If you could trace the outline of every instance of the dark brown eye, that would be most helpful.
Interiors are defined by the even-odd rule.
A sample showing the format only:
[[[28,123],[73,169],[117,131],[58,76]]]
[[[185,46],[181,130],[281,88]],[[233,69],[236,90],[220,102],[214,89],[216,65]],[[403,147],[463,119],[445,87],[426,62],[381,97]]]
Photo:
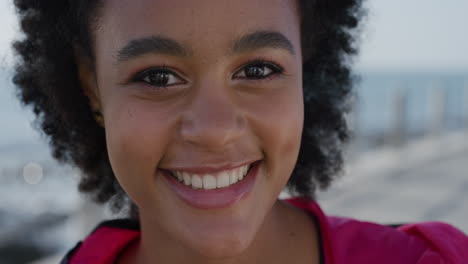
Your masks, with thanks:
[[[264,66],[254,65],[256,66],[250,66],[245,69],[245,74],[247,78],[254,78],[258,79],[263,77],[266,75],[270,74],[272,71]]]
[[[156,87],[166,87],[174,85],[181,84],[185,83],[180,77],[171,71],[170,71],[166,69],[150,69],[142,72],[138,74],[134,80],[135,81],[145,82],[146,83]]]
[[[145,81],[154,85],[159,86],[167,86],[169,82],[170,78],[170,77],[169,73],[163,72],[158,72],[150,74],[143,79]]]
[[[253,63],[246,66],[235,74],[234,77],[244,79],[252,79],[254,80],[259,79],[263,79],[268,77],[271,75],[276,74],[282,72],[282,69],[278,66],[275,65],[271,63],[263,62],[257,62]]]

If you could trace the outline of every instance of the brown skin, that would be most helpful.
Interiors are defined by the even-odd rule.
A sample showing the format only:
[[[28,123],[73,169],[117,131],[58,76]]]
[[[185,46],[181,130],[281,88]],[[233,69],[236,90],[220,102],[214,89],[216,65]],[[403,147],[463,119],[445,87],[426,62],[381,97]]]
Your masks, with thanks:
[[[142,0],[105,0],[95,35],[95,72],[80,58],[80,76],[85,90],[93,107],[102,111],[105,121],[106,141],[112,168],[120,184],[139,207],[142,234],[140,242],[132,246],[119,258],[119,263],[284,263],[318,263],[319,256],[316,230],[312,220],[308,215],[277,200],[295,165],[299,151],[303,121],[302,72],[299,20],[295,1],[273,0],[206,0],[202,1],[182,0],[160,1]],[[157,172],[162,168],[236,165],[258,160],[263,160],[252,192],[230,207],[219,209],[197,209],[182,201],[168,186],[167,180]],[[187,52],[183,54],[151,52],[118,62],[118,52],[131,41],[151,36],[162,36],[178,42]],[[278,47],[267,46],[233,51],[234,42],[247,34],[265,30],[283,34],[291,42],[293,51]],[[284,69],[283,73],[260,79],[245,79],[245,70],[250,61],[259,58],[272,62]],[[143,81],[134,81],[135,74],[161,65],[174,72],[167,87],[157,87]]]

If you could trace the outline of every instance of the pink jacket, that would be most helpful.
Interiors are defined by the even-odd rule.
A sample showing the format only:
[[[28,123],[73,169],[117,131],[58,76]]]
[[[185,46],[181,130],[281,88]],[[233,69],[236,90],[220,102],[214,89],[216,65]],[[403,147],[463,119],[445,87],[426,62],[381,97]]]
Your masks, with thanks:
[[[468,237],[457,229],[447,224],[439,222],[430,222],[410,224],[394,228],[373,223],[359,221],[347,218],[326,216],[320,208],[318,204],[309,200],[298,198],[288,200],[288,202],[313,214],[319,223],[322,241],[323,253],[325,257],[325,264],[361,264],[365,263],[396,264],[468,264]]]
[[[320,208],[318,204],[313,201],[303,198],[293,198],[286,201],[295,206],[305,210],[315,217],[319,226],[323,264],[363,264],[367,263],[386,264],[468,264],[468,237],[457,229],[447,224],[439,222],[429,222],[405,225],[395,228],[373,223],[358,221],[346,218],[326,216]],[[138,222],[129,220],[115,220],[102,223],[94,232],[67,254],[61,264],[113,264],[121,251],[128,245],[138,239],[140,235]]]

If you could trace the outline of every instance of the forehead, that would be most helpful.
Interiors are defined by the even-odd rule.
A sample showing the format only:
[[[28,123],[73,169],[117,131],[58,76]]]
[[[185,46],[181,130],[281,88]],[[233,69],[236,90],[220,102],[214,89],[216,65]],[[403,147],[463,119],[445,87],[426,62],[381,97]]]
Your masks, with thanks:
[[[299,19],[296,1],[292,0],[187,0],[104,0],[97,29],[97,40],[101,35],[101,40],[108,40],[108,48],[116,49],[130,40],[153,35],[164,35],[180,41],[188,43],[195,48],[200,47],[216,49],[244,34],[259,30],[279,31],[288,37],[292,42],[299,42]]]

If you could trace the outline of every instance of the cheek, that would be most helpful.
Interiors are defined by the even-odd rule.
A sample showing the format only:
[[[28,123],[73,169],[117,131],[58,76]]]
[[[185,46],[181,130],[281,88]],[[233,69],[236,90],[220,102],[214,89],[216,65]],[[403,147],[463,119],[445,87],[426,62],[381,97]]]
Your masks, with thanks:
[[[108,105],[106,109],[105,116],[110,121],[106,121],[106,138],[109,158],[113,170],[117,179],[126,192],[136,201],[141,200],[138,196],[143,195],[145,186],[150,186],[150,182],[154,180],[155,171],[164,152],[165,144],[169,142],[168,138],[170,127],[166,118],[157,114],[158,112],[143,104],[121,102],[121,103]]]
[[[274,142],[278,142],[276,146],[272,151],[279,154],[274,157],[279,159],[276,162],[292,169],[295,165],[299,151],[303,125],[303,104],[302,99],[298,100],[294,97],[287,101],[282,104],[278,103],[277,109],[276,113],[278,117],[275,126],[273,136],[270,140],[273,141],[266,145],[269,146],[275,146]]]
[[[276,172],[288,178],[295,165],[299,151],[303,125],[303,108],[302,89],[300,84],[296,84],[293,88],[284,90],[274,94],[257,106],[256,116],[257,126],[255,127],[257,136],[260,137],[261,144],[264,150],[267,164],[271,169],[272,172]]]

